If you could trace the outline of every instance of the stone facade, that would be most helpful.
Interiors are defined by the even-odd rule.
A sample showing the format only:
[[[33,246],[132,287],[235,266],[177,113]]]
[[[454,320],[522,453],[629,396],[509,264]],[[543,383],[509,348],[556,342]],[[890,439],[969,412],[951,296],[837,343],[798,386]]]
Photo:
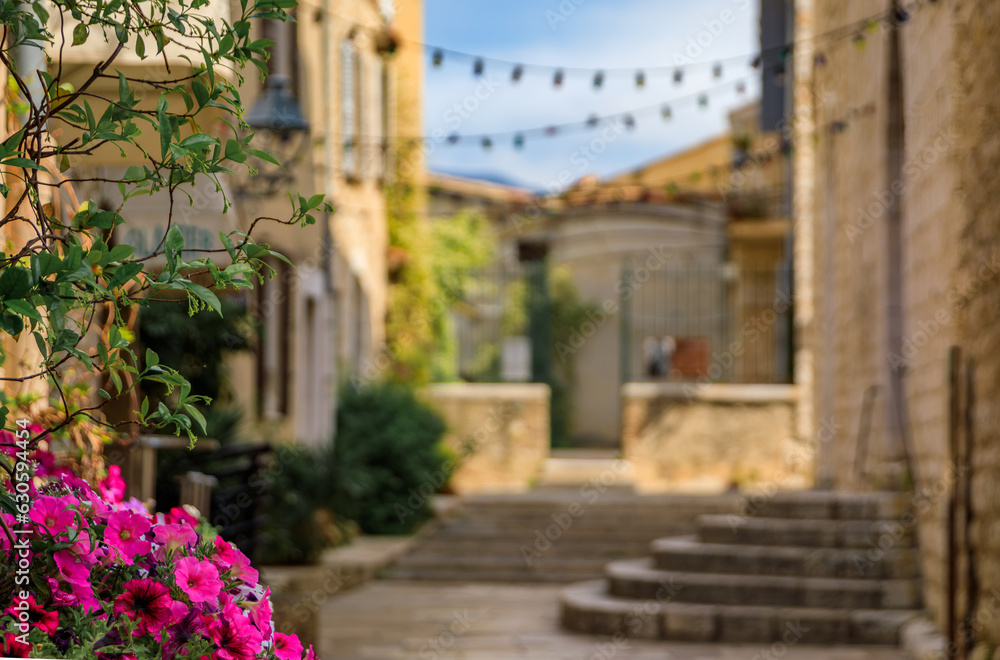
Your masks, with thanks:
[[[640,492],[722,492],[732,487],[769,491],[802,489],[811,485],[815,447],[796,438],[794,424],[794,387],[781,385],[753,385],[646,383],[630,383],[622,387],[623,408],[622,441],[624,457],[635,466],[635,488]]]
[[[998,84],[996,30],[1000,23],[1000,9],[990,2],[918,2],[898,30],[883,19],[875,27],[836,41],[825,35],[891,9],[889,0],[798,0],[796,42],[808,43],[814,52],[796,50],[797,82],[794,113],[797,318],[800,340],[798,370],[807,430],[829,420],[846,429],[820,454],[819,481],[845,490],[914,486],[927,609],[941,631],[946,629],[948,594],[958,590],[958,617],[964,616],[965,588],[948,584],[948,501],[956,478],[950,450],[949,351],[957,345],[974,366],[972,415],[972,548],[980,596],[978,609],[988,611],[991,589],[1000,588],[1000,506],[996,486],[1000,464],[998,408],[989,400],[1000,380],[1000,339],[996,298],[1000,286],[996,202]],[[978,640],[1000,640],[1000,621],[994,612],[978,629]],[[892,55],[898,38],[898,69]]]
[[[456,469],[450,481],[451,486],[458,494],[521,492],[529,490],[535,483],[543,463],[550,454],[549,425],[550,390],[546,384],[488,384],[454,383],[429,385],[422,394],[425,398],[442,416],[449,427],[443,442],[453,455]]]

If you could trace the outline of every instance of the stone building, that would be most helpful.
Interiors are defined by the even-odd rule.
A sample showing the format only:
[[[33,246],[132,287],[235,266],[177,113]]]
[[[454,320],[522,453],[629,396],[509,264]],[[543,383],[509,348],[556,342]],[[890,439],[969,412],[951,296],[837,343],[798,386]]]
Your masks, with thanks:
[[[251,66],[241,90],[249,121],[258,134],[252,146],[268,150],[282,147],[284,125],[269,131],[268,118],[274,119],[275,99],[292,97],[302,115],[278,117],[301,130],[289,134],[285,171],[264,171],[252,178],[240,173],[223,179],[224,193],[234,204],[225,214],[222,195],[207,183],[192,190],[193,203],[178,206],[174,219],[190,248],[219,249],[218,233],[248,228],[256,217],[284,218],[291,214],[286,188],[308,197],[322,192],[336,209],[308,227],[290,227],[265,221],[256,226],[254,238],[289,258],[294,267],[275,260],[276,276],[241,299],[258,316],[264,331],[252,354],[235,356],[230,363],[235,397],[249,419],[245,430],[256,439],[320,442],[333,433],[337,386],[358,372],[382,346],[387,299],[386,253],[388,240],[385,189],[396,173],[397,136],[421,133],[420,99],[423,67],[422,4],[419,0],[350,2],[346,0],[302,1],[293,11],[295,22],[257,21],[253,28],[259,36],[273,41],[267,82],[262,84]],[[111,240],[135,245],[140,256],[156,247],[167,228],[166,197],[162,194],[132,200],[127,208],[130,220]],[[99,149],[85,162],[71,163],[73,177],[97,177],[114,182],[133,162],[111,147]],[[84,46],[66,49],[68,71],[86,76],[111,48],[101,39],[91,39]],[[164,62],[177,72],[191,65],[169,47],[161,57],[142,60],[129,49],[117,60],[121,66],[145,68],[152,75],[165,75]],[[121,198],[114,183],[95,182],[76,185],[76,197],[110,208]],[[240,5],[212,1],[202,10],[224,19]],[[232,137],[230,129],[207,118],[206,131]],[[117,95],[116,87],[99,84],[97,90]],[[275,143],[260,142],[269,132],[279,137]],[[423,161],[407,164],[419,174]]]
[[[886,0],[797,0],[794,105],[786,123],[795,146],[795,190],[794,201],[797,351],[796,374],[800,390],[800,434],[812,438],[823,425],[838,430],[831,440],[818,443],[818,479],[824,485],[845,490],[912,487],[923,570],[925,605],[942,633],[977,643],[1000,643],[1000,624],[993,595],[1000,586],[1000,528],[996,477],[1000,464],[998,411],[994,396],[1000,383],[1000,315],[997,305],[1000,240],[996,207],[998,48],[994,33],[1000,25],[1000,6],[986,1],[907,2],[905,10]]]

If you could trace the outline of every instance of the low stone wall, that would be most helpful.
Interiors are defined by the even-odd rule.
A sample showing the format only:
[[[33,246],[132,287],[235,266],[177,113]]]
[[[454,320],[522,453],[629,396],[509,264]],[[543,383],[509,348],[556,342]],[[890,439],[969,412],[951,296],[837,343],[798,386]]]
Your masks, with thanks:
[[[550,388],[542,384],[494,384],[450,383],[427,386],[422,395],[444,418],[448,426],[445,443],[455,456],[457,467],[450,484],[458,494],[511,492],[524,492],[532,486],[544,461],[550,454]]]
[[[636,489],[640,492],[719,492],[735,487],[748,490],[791,490],[812,487],[815,448],[796,440],[794,429],[794,385],[756,385],[649,383],[630,383],[623,386],[622,442],[624,457],[634,464]]]

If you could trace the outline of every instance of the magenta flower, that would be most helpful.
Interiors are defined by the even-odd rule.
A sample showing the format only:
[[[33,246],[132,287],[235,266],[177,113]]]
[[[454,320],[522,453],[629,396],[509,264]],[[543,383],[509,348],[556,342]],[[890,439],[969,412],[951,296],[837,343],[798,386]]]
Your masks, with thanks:
[[[109,516],[107,528],[105,530],[105,541],[114,550],[115,560],[128,565],[134,564],[134,557],[147,554],[150,550],[151,546],[148,541],[144,541],[141,537],[151,529],[150,522],[142,515],[127,511],[116,511]]]
[[[32,647],[17,640],[17,636],[13,633],[4,633],[0,640],[0,657],[9,658],[29,658]]]
[[[303,652],[303,648],[301,643],[297,637],[277,632],[274,634],[274,648],[276,657],[282,660],[300,660]]]
[[[307,650],[304,660],[319,660],[314,650],[312,645],[310,645]]]
[[[197,534],[187,525],[171,523],[157,526],[154,530],[154,540],[163,546],[156,549],[155,556],[157,560],[163,561],[167,556],[171,556],[182,548],[187,549],[197,544]]]
[[[213,541],[213,546],[209,559],[224,572],[230,568],[235,560],[235,549],[229,542],[218,536]]]
[[[229,570],[231,576],[251,585],[258,583],[259,578],[259,572],[251,566],[248,558],[239,550],[234,548],[234,557]]]
[[[126,484],[121,476],[121,470],[119,466],[111,464],[108,468],[108,474],[106,478],[100,482],[98,486],[101,496],[105,501],[117,503],[123,500],[126,488]]]
[[[16,621],[19,616],[19,611],[14,609],[18,602],[27,602],[29,606],[28,613],[28,621],[33,628],[38,628],[50,635],[54,634],[58,626],[59,617],[57,612],[48,612],[37,604],[33,595],[29,595],[26,601],[17,601],[2,613],[12,616]]]
[[[263,632],[269,632],[271,629],[272,612],[270,602],[271,589],[268,587],[261,597],[254,601],[248,600],[241,602],[242,606],[247,612],[251,620],[256,627]]]
[[[241,613],[237,606],[230,604],[224,610],[220,618],[212,622],[209,631],[211,638],[218,648],[215,654],[216,660],[252,660],[261,650],[262,635],[255,627],[249,624],[249,619]]]
[[[173,612],[171,608],[173,601],[167,586],[152,579],[146,579],[129,580],[124,585],[125,592],[115,600],[114,615],[125,614],[128,618],[138,624],[137,629],[139,634],[155,633],[163,629],[173,619]]]
[[[184,557],[179,560],[174,574],[178,586],[190,599],[193,603],[208,601],[217,598],[224,584],[219,578],[218,569],[212,563],[192,557]]]
[[[71,585],[90,586],[90,568],[83,562],[79,556],[69,550],[59,550],[54,553],[54,560],[60,574],[59,577],[66,581]]]
[[[36,499],[29,514],[30,519],[44,528],[52,535],[56,535],[66,530],[74,522],[74,516],[67,503],[58,498],[47,496],[41,496]]]

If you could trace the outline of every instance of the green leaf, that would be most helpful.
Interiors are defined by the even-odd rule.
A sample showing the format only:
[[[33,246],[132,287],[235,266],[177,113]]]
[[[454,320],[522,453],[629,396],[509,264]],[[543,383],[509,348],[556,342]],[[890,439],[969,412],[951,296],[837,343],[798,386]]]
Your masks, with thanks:
[[[191,282],[184,282],[182,285],[189,293],[206,304],[210,308],[221,316],[222,314],[221,303],[216,295],[212,291],[201,285]]]
[[[27,158],[16,157],[14,158],[10,158],[3,160],[0,164],[27,169],[31,169],[48,172],[48,169]]]
[[[180,146],[190,149],[195,148],[202,148],[217,144],[218,139],[204,133],[197,133],[186,138],[180,142]]]
[[[111,262],[122,261],[131,256],[136,249],[132,246],[124,244],[120,244],[112,248],[108,256],[108,261]]]
[[[204,107],[211,97],[208,89],[200,80],[196,79],[192,82],[192,89],[195,97],[200,107]]]
[[[161,157],[166,160],[173,133],[172,126],[167,111],[167,99],[165,95],[161,95],[158,102],[157,109],[157,114],[158,128],[160,137]]]
[[[8,266],[0,276],[0,299],[10,300],[23,298],[30,288],[30,274],[28,270],[18,266]]]
[[[231,160],[238,163],[242,163],[246,161],[246,152],[251,150],[244,150],[236,139],[229,139],[226,144],[224,155],[226,159]]]
[[[190,415],[194,420],[196,422],[202,433],[207,433],[207,423],[204,415],[193,406],[191,405],[184,405],[184,411]]]
[[[98,389],[98,393],[102,398],[107,400],[111,398],[111,396],[108,392],[103,389]]]
[[[78,23],[73,31],[73,39],[72,44],[75,46],[80,45],[86,42],[89,32],[88,26],[83,23]]]
[[[126,262],[117,268],[114,273],[108,281],[106,287],[109,290],[113,290],[115,287],[120,286],[131,280],[143,270],[143,264],[136,262]]]
[[[2,330],[16,339],[19,337],[24,327],[24,323],[22,317],[18,315],[5,312],[0,318],[0,330]]]
[[[114,225],[116,216],[113,212],[107,211],[100,211],[91,217],[88,222],[89,225],[100,229],[112,229]]]
[[[158,365],[159,363],[159,358],[157,353],[151,349],[147,347],[145,355],[145,362],[147,368]]]
[[[174,225],[168,230],[165,241],[165,251],[167,259],[173,269],[179,256],[184,248],[184,237],[177,225]]]
[[[30,318],[38,322],[42,322],[42,317],[37,308],[30,303],[24,300],[6,300],[3,305],[21,316]]]
[[[137,36],[135,49],[136,53],[140,59],[145,59],[145,45],[143,40],[141,36]]]
[[[243,148],[245,153],[280,167],[283,167],[275,158],[272,154],[261,150],[250,148]]]

